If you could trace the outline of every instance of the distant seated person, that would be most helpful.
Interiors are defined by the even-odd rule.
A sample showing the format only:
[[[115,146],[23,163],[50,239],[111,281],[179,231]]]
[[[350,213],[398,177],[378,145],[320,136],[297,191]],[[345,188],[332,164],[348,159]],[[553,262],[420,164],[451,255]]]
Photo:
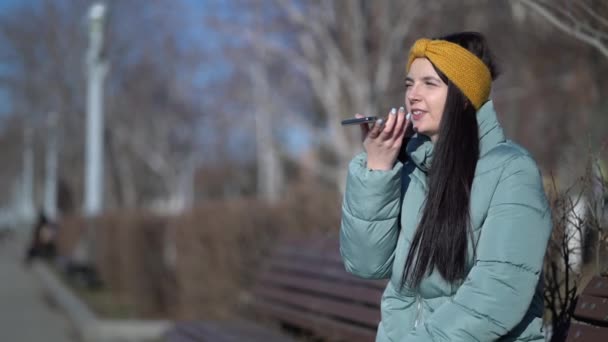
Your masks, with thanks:
[[[45,215],[41,212],[32,232],[32,238],[28,246],[25,260],[28,265],[36,258],[48,260],[54,259],[56,252],[56,246],[55,242],[56,234],[56,225],[48,220]]]

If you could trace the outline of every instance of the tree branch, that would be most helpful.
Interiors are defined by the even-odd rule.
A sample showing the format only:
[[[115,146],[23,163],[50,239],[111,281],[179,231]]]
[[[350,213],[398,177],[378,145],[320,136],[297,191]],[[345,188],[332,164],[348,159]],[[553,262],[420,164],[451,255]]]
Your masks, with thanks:
[[[565,33],[596,48],[602,55],[608,58],[608,46],[596,35],[594,36],[588,33],[583,32],[580,28],[572,27],[568,25],[545,7],[538,3],[538,1],[530,0],[516,0],[526,6],[540,16]]]

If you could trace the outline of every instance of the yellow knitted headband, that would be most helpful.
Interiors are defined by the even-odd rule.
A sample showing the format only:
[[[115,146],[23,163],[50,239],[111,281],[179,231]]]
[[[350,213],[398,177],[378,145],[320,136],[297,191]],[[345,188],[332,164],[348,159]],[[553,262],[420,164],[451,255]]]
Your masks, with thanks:
[[[471,102],[477,111],[488,99],[490,94],[492,81],[491,74],[487,66],[476,56],[460,45],[443,40],[432,40],[423,38],[416,41],[410,51],[407,67],[408,73],[412,63],[415,58],[427,58],[455,84]]]

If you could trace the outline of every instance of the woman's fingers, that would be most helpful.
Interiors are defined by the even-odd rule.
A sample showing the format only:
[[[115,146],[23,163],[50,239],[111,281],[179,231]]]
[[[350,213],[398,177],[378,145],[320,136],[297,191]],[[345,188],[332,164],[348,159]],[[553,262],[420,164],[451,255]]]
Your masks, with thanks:
[[[393,130],[394,130],[397,117],[397,111],[394,107],[389,113],[385,126],[380,135],[380,136],[383,140],[387,140],[391,138],[392,136]]]
[[[395,130],[394,128],[395,134],[392,136],[396,139],[397,139],[403,135],[405,131],[405,129],[408,123],[406,116],[404,107],[400,107],[400,108],[397,115],[397,121],[395,125]]]
[[[408,126],[409,127],[412,123],[410,122],[412,121],[407,119],[407,115],[405,113],[405,108],[401,107],[400,109],[399,107],[399,115],[398,113],[399,118],[398,122],[399,130],[398,130],[395,135],[396,137],[396,141],[400,146],[403,141],[403,139],[407,133]]]
[[[365,125],[361,125],[363,139],[369,138],[372,139],[380,139],[380,141],[395,142],[399,137],[403,135],[409,122],[405,117],[406,115],[405,110],[402,106],[398,111],[394,107],[389,113],[386,119],[378,119],[374,124],[371,129]],[[356,117],[364,117],[361,115],[356,113]]]
[[[368,137],[372,139],[376,139],[379,135],[382,130],[383,130],[385,122],[384,119],[378,119],[376,121],[371,129],[371,130],[368,135]]]
[[[402,106],[398,112],[396,109],[391,110],[386,120],[380,119],[376,122],[369,132],[364,142],[364,147],[367,153],[367,165],[370,169],[389,170],[393,167],[400,151],[400,148],[405,134],[408,121],[405,117],[405,110]]]

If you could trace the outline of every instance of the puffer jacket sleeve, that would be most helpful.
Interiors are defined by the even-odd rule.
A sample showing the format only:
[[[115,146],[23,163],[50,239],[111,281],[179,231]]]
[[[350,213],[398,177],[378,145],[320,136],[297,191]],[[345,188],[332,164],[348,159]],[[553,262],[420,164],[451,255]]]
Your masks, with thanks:
[[[408,336],[403,337],[403,341],[490,341],[495,340],[506,334],[522,320],[531,303],[542,270],[543,260],[552,226],[550,211],[542,185],[540,174],[534,161],[528,155],[520,155],[510,161],[504,169],[492,199],[479,239],[475,264],[452,300],[441,306],[421,325]]]
[[[366,165],[367,156],[364,152],[354,158],[349,165],[344,198],[342,206],[342,215],[340,235],[340,251],[347,271],[361,277],[378,279],[390,277],[399,230],[398,223],[400,214],[401,192],[401,173],[403,165],[398,161],[391,171],[369,170]]]

